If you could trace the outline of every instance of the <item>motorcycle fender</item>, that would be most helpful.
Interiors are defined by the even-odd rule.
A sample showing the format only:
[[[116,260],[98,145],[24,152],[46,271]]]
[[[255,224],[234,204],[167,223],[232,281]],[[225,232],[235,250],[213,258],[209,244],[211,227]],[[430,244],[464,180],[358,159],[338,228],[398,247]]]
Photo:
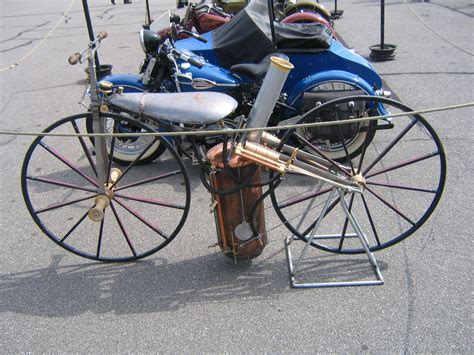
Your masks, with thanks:
[[[123,87],[124,92],[128,93],[137,92],[143,92],[146,90],[141,78],[141,76],[132,74],[119,74],[115,75],[110,75],[105,77],[100,81],[108,81],[112,83],[114,87]]]
[[[374,93],[374,88],[359,76],[349,72],[336,70],[331,70],[313,74],[305,78],[296,84],[292,89],[287,91],[289,95],[287,100],[288,104],[293,105],[297,104],[297,100],[300,99],[303,93],[309,90],[313,87],[329,81],[338,81],[348,83],[357,86],[372,96]]]
[[[229,21],[231,17],[224,17],[217,15],[206,13],[200,15],[197,20],[197,25],[199,34],[200,33],[206,33],[211,31],[223,25]]]
[[[366,92],[369,95],[376,95],[374,88],[359,76],[349,72],[336,70],[331,70],[318,73],[309,76],[295,85],[292,89],[287,92],[289,94],[287,102],[290,105],[296,108],[302,107],[303,103],[303,93],[318,85],[331,81],[337,81],[355,85]],[[379,104],[379,109],[380,114],[388,114],[382,104]]]

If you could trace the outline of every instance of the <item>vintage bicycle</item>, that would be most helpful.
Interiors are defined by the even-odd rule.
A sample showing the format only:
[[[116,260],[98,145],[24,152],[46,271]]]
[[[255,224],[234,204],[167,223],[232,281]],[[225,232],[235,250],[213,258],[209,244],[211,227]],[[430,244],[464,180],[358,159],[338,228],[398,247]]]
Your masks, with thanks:
[[[402,103],[384,97],[363,95],[344,97],[318,105],[303,115],[294,118],[291,123],[308,122],[308,117],[326,111],[337,112],[333,107],[342,105],[365,113],[359,121],[370,118],[376,112],[406,113],[395,119],[381,117],[356,123],[357,129],[365,132],[365,141],[359,154],[355,156],[346,150],[346,160],[333,161],[316,147],[311,138],[328,129],[337,130],[344,146],[343,132],[346,120],[307,125],[281,127],[279,132],[265,132],[264,128],[292,65],[281,57],[273,59],[249,117],[241,117],[238,133],[227,129],[223,122],[236,108],[237,102],[227,94],[211,92],[177,93],[122,93],[103,84],[98,87],[93,59],[98,46],[107,34],[101,32],[86,50],[69,57],[70,64],[87,62],[90,79],[91,111],[64,118],[50,125],[33,142],[26,153],[21,174],[22,191],[26,205],[35,223],[56,244],[77,255],[99,261],[120,262],[137,260],[161,250],[179,234],[191,207],[191,188],[186,164],[189,157],[200,165],[202,180],[213,196],[219,242],[224,253],[236,258],[250,258],[260,254],[267,238],[261,206],[268,196],[283,225],[291,232],[291,238],[305,241],[305,250],[310,246],[334,253],[367,253],[375,268],[376,264],[372,252],[392,246],[414,233],[430,216],[440,201],[446,178],[446,158],[440,139],[427,121]],[[118,140],[121,146],[138,144],[141,153],[125,167],[113,162]],[[136,163],[157,144],[165,151],[154,163],[144,166]],[[226,203],[238,214],[230,232],[225,209]],[[91,119],[95,136],[90,139],[83,136]],[[245,255],[246,248],[252,242],[258,250]],[[190,134],[194,137],[182,145],[182,136]],[[115,136],[105,136],[105,132],[122,133]],[[217,145],[210,146],[210,137]],[[227,239],[219,234],[231,234]]]

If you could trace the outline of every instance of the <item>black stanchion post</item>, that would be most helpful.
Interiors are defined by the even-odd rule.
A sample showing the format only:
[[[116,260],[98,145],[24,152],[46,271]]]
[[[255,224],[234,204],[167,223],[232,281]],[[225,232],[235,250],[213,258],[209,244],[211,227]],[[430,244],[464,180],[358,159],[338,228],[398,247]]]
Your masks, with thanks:
[[[395,53],[396,45],[390,44],[385,44],[384,36],[385,32],[385,0],[381,0],[381,10],[380,15],[381,19],[380,22],[381,26],[380,33],[380,44],[374,45],[370,47],[370,52],[371,50],[370,57],[371,59],[377,61],[382,61],[392,59],[394,59]]]
[[[95,37],[93,29],[90,15],[89,8],[87,0],[82,0],[83,10],[86,22],[89,38],[92,43],[95,39]],[[99,80],[103,77],[111,74],[112,66],[108,64],[100,65],[100,64],[97,52],[96,51],[94,57],[96,69],[97,77]]]
[[[338,8],[337,4],[337,0],[335,0],[334,5],[334,9],[331,13],[331,17],[336,20],[337,19],[338,19],[342,16],[344,11],[339,9]]]
[[[150,11],[149,0],[146,0],[146,8],[148,23],[148,25],[150,25],[152,21],[151,20],[151,15]]]
[[[88,5],[87,0],[82,0],[83,10],[86,22],[89,38],[92,43],[95,39],[95,36],[93,30],[89,9]],[[99,54],[95,53],[95,64],[98,69],[100,66],[99,62],[98,55]]]

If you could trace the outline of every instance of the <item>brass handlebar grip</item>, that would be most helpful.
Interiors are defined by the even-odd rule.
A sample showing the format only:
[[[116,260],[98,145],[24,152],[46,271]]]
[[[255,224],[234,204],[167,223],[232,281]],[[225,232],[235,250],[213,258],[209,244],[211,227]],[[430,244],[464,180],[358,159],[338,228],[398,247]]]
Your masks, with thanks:
[[[97,36],[97,38],[100,40],[102,40],[108,37],[106,36],[108,35],[106,31],[101,31]]]
[[[97,222],[101,222],[103,219],[105,214],[104,212],[105,208],[109,206],[110,202],[109,198],[104,195],[100,195],[95,198],[95,206],[90,209],[88,213],[88,216],[92,221]]]
[[[78,63],[81,57],[81,54],[79,53],[75,53],[68,57],[68,62],[70,65],[74,65]]]

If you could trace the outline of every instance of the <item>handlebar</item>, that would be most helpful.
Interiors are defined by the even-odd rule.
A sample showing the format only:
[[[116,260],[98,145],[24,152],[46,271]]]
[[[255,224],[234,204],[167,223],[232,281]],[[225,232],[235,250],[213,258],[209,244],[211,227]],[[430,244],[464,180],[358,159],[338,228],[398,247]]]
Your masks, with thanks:
[[[204,43],[206,43],[208,42],[207,39],[194,32],[188,30],[182,29],[178,31],[178,34],[183,33],[187,34],[200,41]]]
[[[104,39],[107,38],[108,34],[106,31],[102,31],[97,35],[97,39],[99,42]]]
[[[190,56],[175,49],[173,49],[172,52],[173,55],[182,60],[200,69],[203,67],[204,63],[191,57]]]
[[[69,65],[75,65],[79,62],[81,62],[83,54],[89,50],[95,48],[96,44],[100,43],[103,39],[107,38],[108,35],[106,31],[100,31],[96,37],[95,41],[89,43],[89,44],[86,49],[85,49],[81,52],[77,52],[69,56],[68,61]]]
[[[68,58],[68,62],[70,65],[74,65],[76,64],[80,61],[81,57],[81,53],[77,53],[79,52],[73,54]]]
[[[203,67],[203,63],[194,59],[195,58],[189,58],[187,61],[187,62],[196,67],[200,69]]]

